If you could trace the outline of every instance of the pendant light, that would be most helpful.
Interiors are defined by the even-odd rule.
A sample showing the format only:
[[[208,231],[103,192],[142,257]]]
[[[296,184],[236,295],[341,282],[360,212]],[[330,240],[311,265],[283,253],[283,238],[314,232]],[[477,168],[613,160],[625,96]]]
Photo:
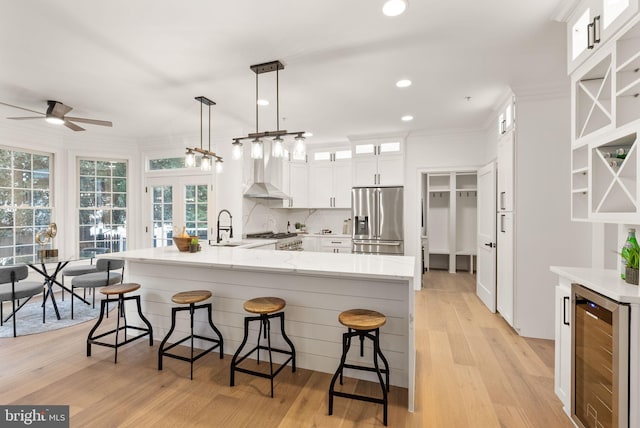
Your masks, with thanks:
[[[305,151],[303,135],[305,131],[288,132],[279,128],[279,71],[284,69],[284,65],[279,60],[266,63],[249,66],[256,75],[256,97],[255,101],[256,115],[256,128],[255,133],[251,133],[244,137],[233,138],[233,159],[239,159],[242,155],[242,140],[246,139],[251,140],[251,158],[256,159],[261,159],[264,155],[264,146],[263,142],[265,138],[273,137],[271,147],[271,156],[275,158],[284,156],[285,150],[284,145],[285,141],[283,137],[292,136],[296,136],[295,146],[300,150]],[[276,71],[276,131],[259,131],[259,75]]]
[[[214,152],[211,151],[211,106],[216,104],[215,102],[203,96],[196,97],[194,98],[202,104],[200,104],[200,148],[187,148],[185,155],[185,167],[194,167],[196,164],[196,153],[202,154],[200,162],[200,167],[202,171],[210,171],[212,168],[212,160],[215,160],[217,172],[221,172],[223,159]],[[203,149],[203,105],[207,105],[209,118],[208,127],[208,149]]]

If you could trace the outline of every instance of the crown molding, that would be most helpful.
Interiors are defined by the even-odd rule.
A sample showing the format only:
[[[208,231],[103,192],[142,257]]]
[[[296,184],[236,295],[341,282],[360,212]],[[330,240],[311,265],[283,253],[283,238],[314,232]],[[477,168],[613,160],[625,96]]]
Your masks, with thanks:
[[[569,18],[572,14],[581,0],[561,0],[556,6],[551,15],[549,19],[559,22],[567,22]]]

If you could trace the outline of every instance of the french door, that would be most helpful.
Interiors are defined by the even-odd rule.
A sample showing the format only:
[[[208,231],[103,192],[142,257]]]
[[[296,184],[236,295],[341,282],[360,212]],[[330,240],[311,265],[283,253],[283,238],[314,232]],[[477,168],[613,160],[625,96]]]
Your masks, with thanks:
[[[210,217],[214,211],[213,206],[214,199],[212,181],[210,177],[198,176],[186,176],[182,177],[161,177],[147,178],[147,184],[145,188],[148,202],[148,224],[146,234],[152,247],[173,246],[172,236],[180,234],[184,230],[191,236],[196,236],[201,240],[206,241],[209,237],[210,226],[213,222]]]

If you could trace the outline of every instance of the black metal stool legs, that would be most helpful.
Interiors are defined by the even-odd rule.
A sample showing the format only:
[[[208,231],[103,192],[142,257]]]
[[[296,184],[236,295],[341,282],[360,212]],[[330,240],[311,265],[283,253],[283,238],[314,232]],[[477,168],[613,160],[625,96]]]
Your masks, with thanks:
[[[109,347],[115,349],[115,354],[114,363],[117,363],[117,352],[118,348],[149,334],[149,344],[153,347],[153,335],[152,326],[142,313],[141,307],[140,296],[134,296],[124,297],[124,295],[120,295],[116,299],[106,298],[101,301],[101,305],[100,314],[98,320],[94,326],[90,331],[87,338],[87,357],[91,356],[91,344]],[[116,328],[94,336],[94,334],[102,322],[107,311],[109,302],[113,302],[117,303],[117,315]],[[138,314],[140,318],[147,328],[128,325],[124,311],[124,302],[128,300],[136,300]],[[115,344],[99,341],[101,338],[115,333]],[[142,332],[134,337],[126,338],[127,329],[137,330]],[[124,342],[119,342],[119,334],[120,330],[124,330],[125,338]],[[124,325],[120,326],[120,317],[122,314]]]
[[[334,396],[342,397],[375,403],[383,405],[383,422],[386,427],[387,423],[389,381],[389,367],[386,359],[380,350],[379,341],[379,329],[364,331],[353,330],[349,328],[347,333],[343,333],[343,351],[339,365],[331,380],[329,391],[329,397],[328,414],[333,415],[333,406]],[[377,376],[382,392],[382,398],[373,397],[356,394],[347,393],[339,391],[335,391],[335,383],[339,376],[341,385],[343,381],[343,372],[344,368],[375,372]],[[363,342],[365,338],[372,340],[373,344],[373,359],[374,367],[355,365],[346,363],[346,358],[351,345],[351,337],[358,336],[361,342],[361,353],[363,353]],[[384,369],[380,369],[378,362],[378,356],[380,356],[385,367]],[[386,383],[382,376],[383,372],[386,376]]]
[[[216,348],[219,348],[220,354],[220,359],[223,359],[223,340],[222,335],[212,322],[212,307],[211,303],[204,304],[196,306],[192,303],[187,307],[172,307],[172,323],[169,331],[162,341],[158,351],[158,370],[163,370],[163,362],[162,360],[164,356],[184,361],[190,362],[190,378],[193,379],[193,363],[206,354]],[[174,331],[176,324],[176,314],[180,311],[189,311],[190,317],[190,335],[181,339],[165,348],[166,343]],[[206,337],[201,335],[194,334],[194,318],[195,310],[204,308],[208,309],[208,322],[219,338]],[[190,357],[186,357],[170,353],[168,351],[186,341],[190,340]],[[194,339],[198,339],[212,342],[213,346],[203,350],[194,356]]]
[[[295,348],[293,344],[286,334],[284,328],[284,311],[272,314],[262,314],[258,316],[249,317],[245,317],[244,324],[244,337],[242,342],[232,359],[230,373],[230,386],[235,386],[235,371],[270,379],[271,393],[271,397],[274,398],[273,380],[286,365],[291,361],[292,365],[292,372],[296,372],[295,359]],[[257,352],[257,362],[259,365],[259,358],[260,350],[264,350],[268,351],[269,359],[269,372],[268,374],[240,367],[238,365],[254,352]],[[290,351],[271,347],[270,320],[273,318],[280,318],[282,337],[290,347]],[[249,321],[260,321],[260,326],[257,345],[240,358],[240,355],[248,339],[249,325]],[[290,356],[277,370],[273,370],[272,351]],[[267,346],[260,345],[260,337],[264,335],[267,340]]]

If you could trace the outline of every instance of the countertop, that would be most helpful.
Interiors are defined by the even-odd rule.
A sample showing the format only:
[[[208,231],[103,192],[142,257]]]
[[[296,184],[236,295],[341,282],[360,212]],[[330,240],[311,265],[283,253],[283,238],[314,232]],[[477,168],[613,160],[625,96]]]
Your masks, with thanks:
[[[141,262],[217,267],[226,269],[293,273],[320,276],[346,276],[366,279],[401,280],[415,279],[415,260],[413,256],[392,256],[365,254],[342,254],[296,251],[281,251],[235,247],[203,246],[201,251],[196,253],[180,252],[174,246],[134,250],[110,254],[106,256]]]
[[[626,303],[640,303],[640,286],[628,284],[620,278],[620,271],[611,269],[600,269],[558,266],[551,266],[550,271],[568,279],[572,282],[578,283],[589,289],[616,301]]]

